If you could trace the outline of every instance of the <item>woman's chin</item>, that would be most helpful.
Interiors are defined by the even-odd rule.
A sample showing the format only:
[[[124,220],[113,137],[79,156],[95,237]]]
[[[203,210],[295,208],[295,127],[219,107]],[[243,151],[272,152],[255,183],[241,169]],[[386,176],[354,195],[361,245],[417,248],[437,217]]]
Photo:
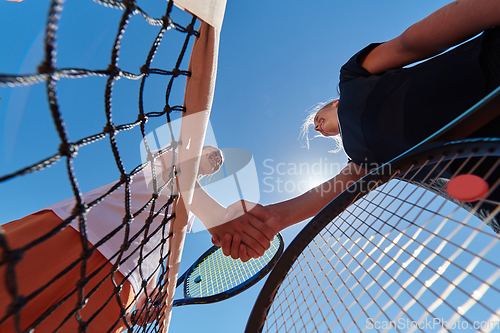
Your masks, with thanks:
[[[326,132],[321,131],[320,133],[325,137],[335,136],[337,134]]]
[[[325,131],[322,133],[325,137],[329,137],[338,135],[339,133],[335,131],[329,132]]]

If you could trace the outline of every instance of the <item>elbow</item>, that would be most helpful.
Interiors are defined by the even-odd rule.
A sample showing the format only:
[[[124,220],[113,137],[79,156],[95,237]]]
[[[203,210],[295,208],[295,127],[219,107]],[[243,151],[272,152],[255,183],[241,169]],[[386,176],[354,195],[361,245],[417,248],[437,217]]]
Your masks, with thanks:
[[[398,37],[399,41],[399,52],[403,55],[405,59],[411,59],[411,63],[419,61],[424,60],[439,54],[447,50],[450,47],[444,47],[435,43],[434,44],[434,40],[430,40],[422,35],[422,34],[418,28],[419,27],[411,26],[407,29]]]

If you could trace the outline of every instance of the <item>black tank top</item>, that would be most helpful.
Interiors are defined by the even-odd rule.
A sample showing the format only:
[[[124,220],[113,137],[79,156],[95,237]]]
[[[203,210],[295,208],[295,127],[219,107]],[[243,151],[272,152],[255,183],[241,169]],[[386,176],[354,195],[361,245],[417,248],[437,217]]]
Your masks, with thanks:
[[[338,109],[339,122],[344,148],[351,161],[359,165],[372,169],[396,157],[428,137],[437,131],[464,112],[486,95],[489,89],[487,77],[484,73],[480,58],[484,45],[500,45],[500,28],[494,28],[463,44],[435,57],[410,67],[389,70],[374,76],[356,62],[359,58],[381,44],[371,44],[352,57],[341,69],[340,78],[340,99]]]

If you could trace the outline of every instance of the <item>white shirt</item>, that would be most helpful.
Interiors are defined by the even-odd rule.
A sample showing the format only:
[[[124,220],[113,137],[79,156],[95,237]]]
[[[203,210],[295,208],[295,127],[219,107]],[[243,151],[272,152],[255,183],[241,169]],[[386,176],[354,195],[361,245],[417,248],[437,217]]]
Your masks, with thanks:
[[[86,216],[86,229],[88,240],[94,245],[109,235],[117,228],[119,229],[110,239],[97,248],[111,263],[115,264],[120,248],[124,242],[125,232],[125,226],[120,227],[125,215],[125,183],[90,209]],[[135,217],[130,225],[129,240],[137,234],[139,235],[131,242],[129,247],[122,256],[119,270],[131,283],[136,294],[140,291],[142,283],[141,275],[137,266],[141,251],[141,244],[144,238],[145,228],[141,231],[151,210],[151,204],[145,210]],[[160,263],[161,239],[169,235],[170,222],[163,227],[159,227],[164,217],[165,208],[160,215],[156,217],[150,225],[148,233],[149,239],[145,244],[142,251],[143,262],[141,267],[143,279],[148,280]],[[139,211],[152,197],[153,193],[151,166],[146,166],[143,170],[134,176],[130,186],[130,210],[132,215]],[[71,216],[76,201],[73,197],[46,208],[51,210],[59,217],[64,220]],[[87,204],[100,197],[111,189],[118,182],[114,182],[83,194],[83,199]],[[160,194],[155,204],[155,213],[170,199],[170,185],[167,185]],[[164,183],[161,174],[161,165],[159,159],[155,160],[155,169],[159,186]],[[70,226],[79,231],[79,218],[77,217],[70,222]],[[187,232],[189,232],[195,218],[190,212],[188,222]],[[168,240],[163,246],[163,258],[169,252]],[[171,214],[171,204],[167,214]]]

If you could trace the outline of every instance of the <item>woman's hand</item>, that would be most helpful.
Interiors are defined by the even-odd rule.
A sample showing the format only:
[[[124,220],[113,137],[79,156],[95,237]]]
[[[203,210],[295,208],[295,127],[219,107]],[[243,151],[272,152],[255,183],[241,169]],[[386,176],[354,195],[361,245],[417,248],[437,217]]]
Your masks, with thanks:
[[[270,247],[270,243],[276,233],[272,227],[266,222],[269,216],[262,213],[263,206],[255,204],[251,202],[242,200],[235,203],[228,207],[226,211],[225,223],[208,230],[212,235],[212,242],[216,245],[222,247],[223,252],[226,256],[230,256],[234,259],[240,258],[244,261],[262,256],[266,250]],[[244,213],[249,209],[250,214]],[[245,253],[241,257],[240,253]]]
[[[149,302],[143,292],[137,301],[135,310],[130,312],[127,316],[127,319],[131,326],[137,325],[142,326],[145,324],[152,323],[158,317],[162,302],[161,293],[157,287],[152,289],[148,290]]]
[[[247,242],[244,236],[234,228],[232,232],[228,229],[221,231],[229,231],[224,234],[212,236],[212,241],[216,246],[221,246],[225,255],[230,256],[234,259],[239,258],[245,262],[252,258],[256,258],[262,256],[269,247],[272,240],[277,233],[281,230],[279,220],[273,215],[272,210],[267,207],[247,201],[242,200],[228,206],[225,220],[230,221],[221,226],[224,226],[229,223],[233,225],[242,227],[249,226],[241,232],[253,231],[255,236],[260,236],[265,235],[266,238],[258,238],[261,242],[265,241],[266,245],[263,251],[256,251],[255,244]]]

